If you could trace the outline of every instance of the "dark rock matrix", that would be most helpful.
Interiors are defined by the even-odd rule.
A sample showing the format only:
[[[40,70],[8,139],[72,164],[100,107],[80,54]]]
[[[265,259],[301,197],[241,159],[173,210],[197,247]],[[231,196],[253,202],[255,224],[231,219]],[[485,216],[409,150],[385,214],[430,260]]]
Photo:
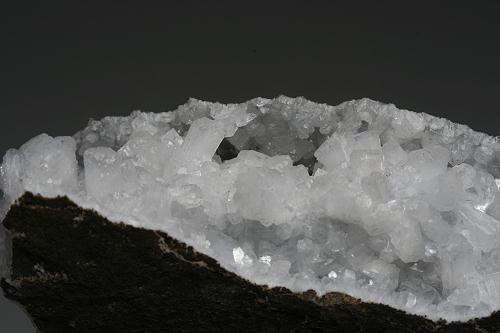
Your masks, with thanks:
[[[91,210],[82,209],[65,197],[49,199],[27,193],[10,208],[3,224],[10,232],[12,256],[10,279],[3,278],[1,284],[6,296],[24,306],[40,332],[359,332],[500,332],[500,312],[493,313],[490,317],[477,319],[464,323],[435,322],[419,316],[411,315],[384,305],[363,302],[341,293],[330,293],[318,298],[313,291],[299,294],[284,288],[271,288],[254,284],[224,269],[213,259],[160,231],[148,230],[110,221]]]

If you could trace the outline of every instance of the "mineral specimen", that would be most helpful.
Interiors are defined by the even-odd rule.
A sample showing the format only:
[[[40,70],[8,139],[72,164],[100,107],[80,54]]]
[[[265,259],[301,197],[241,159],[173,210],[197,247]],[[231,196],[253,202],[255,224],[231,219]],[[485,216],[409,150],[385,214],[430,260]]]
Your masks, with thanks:
[[[416,113],[366,99],[346,102],[337,106],[313,103],[305,99],[281,97],[272,100],[257,98],[244,103],[224,105],[191,99],[175,111],[157,114],[136,112],[127,117],[107,117],[99,121],[91,120],[86,128],[71,137],[51,137],[45,134],[35,137],[18,149],[9,150],[2,161],[0,185],[4,195],[0,208],[0,216],[4,216],[12,204],[27,191],[50,197],[65,195],[82,208],[93,209],[111,221],[164,232],[194,247],[197,251],[216,259],[222,267],[258,284],[285,287],[295,292],[313,290],[320,296],[330,292],[341,292],[363,300],[384,304],[433,319],[462,320],[489,315],[500,308],[500,140],[461,125],[421,113]],[[5,275],[8,270],[8,255],[4,253],[0,266]]]

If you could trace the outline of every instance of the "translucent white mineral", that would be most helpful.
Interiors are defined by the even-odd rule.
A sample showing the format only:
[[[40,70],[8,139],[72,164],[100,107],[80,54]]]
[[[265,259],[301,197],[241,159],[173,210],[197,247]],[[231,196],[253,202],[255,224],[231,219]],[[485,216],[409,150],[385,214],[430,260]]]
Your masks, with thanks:
[[[47,196],[66,195],[83,207],[95,209],[110,219],[148,228],[163,230],[215,258],[226,268],[258,283],[287,287],[295,291],[314,289],[320,295],[330,291],[341,291],[368,301],[381,302],[412,313],[450,320],[460,320],[487,315],[500,307],[500,143],[498,139],[444,119],[404,110],[367,99],[351,101],[335,106],[314,103],[303,98],[282,97],[271,99],[257,98],[244,103],[224,105],[191,99],[175,111],[157,114],[136,112],[127,117],[107,117],[99,121],[92,120],[87,127],[72,137],[37,136],[18,149],[11,149],[5,155],[0,170],[0,187],[3,193],[0,216],[4,215],[12,203],[27,190]],[[238,151],[237,157],[222,161],[216,150],[225,137]],[[4,272],[8,259],[5,252],[0,261]]]

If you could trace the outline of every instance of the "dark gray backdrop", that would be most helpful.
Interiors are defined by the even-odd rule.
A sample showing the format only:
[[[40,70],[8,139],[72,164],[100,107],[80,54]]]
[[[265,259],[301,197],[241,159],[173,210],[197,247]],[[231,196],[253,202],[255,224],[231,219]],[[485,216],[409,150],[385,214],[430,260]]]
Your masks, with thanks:
[[[349,99],[364,97],[394,103],[399,107],[448,118],[493,135],[499,134],[500,52],[500,9],[498,2],[474,2],[474,7],[452,2],[377,2],[351,1],[349,5],[327,1],[184,1],[159,2],[139,1],[92,2],[86,1],[24,3],[0,7],[0,154],[10,147],[17,147],[33,136],[42,132],[52,135],[71,135],[86,124],[88,117],[100,118],[106,115],[127,115],[131,110],[162,111],[173,109],[190,97],[223,102],[240,102],[257,96],[272,97],[282,94],[306,97],[315,101],[336,104]],[[28,318],[12,303],[0,299],[0,331],[5,332],[32,332]]]

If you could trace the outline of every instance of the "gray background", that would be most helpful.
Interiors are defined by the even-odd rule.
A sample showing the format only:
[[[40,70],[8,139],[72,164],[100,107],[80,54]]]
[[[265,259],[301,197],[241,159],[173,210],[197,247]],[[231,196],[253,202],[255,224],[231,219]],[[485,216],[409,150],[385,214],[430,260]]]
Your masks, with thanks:
[[[100,118],[106,115],[125,115],[136,109],[159,112],[175,108],[190,97],[223,102],[240,102],[257,96],[272,97],[279,95],[304,96],[314,101],[336,104],[345,100],[362,97],[394,103],[399,107],[444,117],[490,134],[499,134],[500,50],[500,8],[497,2],[474,2],[474,8],[452,2],[432,1],[415,4],[381,1],[367,3],[352,1],[349,5],[323,1],[253,2],[224,1],[165,1],[163,5],[154,2],[102,1],[41,2],[32,4],[1,5],[0,13],[0,154],[10,147],[17,147],[41,131],[53,135],[70,135],[86,125],[88,118]],[[2,298],[0,302],[0,332],[34,332],[29,320],[18,307]]]

